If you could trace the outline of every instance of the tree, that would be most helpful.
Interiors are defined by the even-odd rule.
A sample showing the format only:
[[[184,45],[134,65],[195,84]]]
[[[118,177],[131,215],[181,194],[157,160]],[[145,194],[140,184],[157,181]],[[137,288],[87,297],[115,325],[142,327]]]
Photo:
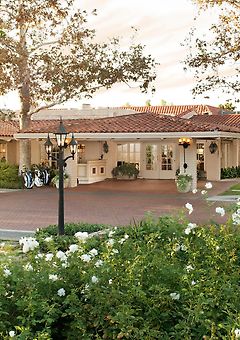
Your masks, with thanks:
[[[4,120],[5,121],[14,119],[12,118],[16,119],[17,118],[16,115],[17,114],[13,111],[9,109],[0,109],[0,120]]]
[[[150,107],[151,105],[151,100],[147,100],[145,103],[145,105]]]
[[[75,7],[74,0],[1,0],[0,5],[0,29],[2,33],[0,37],[0,95],[4,95],[10,91],[17,90],[21,105],[19,117],[20,130],[28,127],[31,115],[43,109],[52,107],[65,102],[70,99],[79,99],[92,96],[94,92],[101,88],[110,88],[114,83],[121,82],[128,83],[132,81],[138,82],[141,90],[146,93],[150,83],[155,79],[155,63],[150,55],[144,56],[144,47],[140,44],[132,44],[126,49],[121,48],[119,39],[115,38],[103,43],[96,42],[94,30],[87,28],[88,13]],[[20,168],[24,165],[30,166],[30,143],[26,141],[20,141]],[[92,14],[96,14],[95,9]]]
[[[220,89],[225,93],[236,95],[240,90],[239,74],[240,48],[240,26],[239,22],[240,8],[240,0],[191,0],[198,4],[201,10],[205,10],[214,7],[219,11],[218,22],[212,24],[206,37],[200,38],[196,36],[196,29],[193,28],[185,42],[185,46],[190,46],[190,51],[185,61],[186,69],[193,69],[197,84],[193,90],[193,95],[201,94],[207,91],[215,89]]]
[[[219,107],[220,108],[230,111],[234,111],[236,110],[236,106],[232,103],[231,102],[227,102],[224,104],[220,104]]]

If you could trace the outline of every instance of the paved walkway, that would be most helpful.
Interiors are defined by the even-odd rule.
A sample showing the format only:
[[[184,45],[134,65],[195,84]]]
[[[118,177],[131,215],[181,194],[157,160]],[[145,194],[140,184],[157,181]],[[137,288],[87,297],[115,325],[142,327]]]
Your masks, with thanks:
[[[150,211],[157,216],[172,213],[176,213],[188,202],[192,204],[194,209],[193,213],[188,216],[190,220],[199,223],[206,222],[212,219],[220,222],[224,220],[215,214],[215,206],[223,206],[232,202],[211,202],[211,207],[203,198],[200,192],[196,194],[189,193],[183,194],[177,192],[174,180],[138,180],[134,181],[127,181],[107,180],[103,182],[87,185],[81,185],[75,188],[69,188],[65,189],[65,222],[78,222],[101,223],[115,225],[125,225],[142,219],[146,212]],[[33,231],[40,227],[45,227],[51,224],[57,224],[58,210],[58,191],[54,188],[48,187],[16,191],[0,191],[0,230]],[[235,180],[228,181],[213,182],[213,189],[209,190],[209,196],[214,196],[223,192],[232,185],[240,181]],[[204,189],[205,181],[198,182],[199,190]]]

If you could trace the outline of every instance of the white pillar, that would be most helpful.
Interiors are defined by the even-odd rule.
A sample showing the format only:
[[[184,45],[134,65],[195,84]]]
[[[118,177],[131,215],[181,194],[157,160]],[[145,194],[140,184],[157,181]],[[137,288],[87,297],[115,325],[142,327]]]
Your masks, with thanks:
[[[197,152],[196,145],[196,140],[192,138],[191,143],[185,150],[185,162],[187,165],[187,167],[185,173],[191,175],[193,178],[192,186],[192,190],[197,188],[197,167],[196,150]],[[184,150],[183,146],[179,146],[180,150],[180,173],[184,174],[184,167],[183,169],[184,159]]]

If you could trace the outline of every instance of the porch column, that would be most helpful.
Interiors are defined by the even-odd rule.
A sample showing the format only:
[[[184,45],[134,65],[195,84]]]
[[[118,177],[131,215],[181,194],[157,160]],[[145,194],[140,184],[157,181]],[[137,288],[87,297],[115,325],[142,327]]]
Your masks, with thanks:
[[[197,188],[197,164],[196,151],[197,153],[196,144],[196,140],[192,138],[191,143],[185,150],[185,163],[187,164],[187,168],[185,172],[186,173],[192,175],[193,179],[192,186],[192,190]],[[180,150],[180,173],[184,173],[184,169],[183,167],[184,161],[184,148],[181,146],[179,146]]]

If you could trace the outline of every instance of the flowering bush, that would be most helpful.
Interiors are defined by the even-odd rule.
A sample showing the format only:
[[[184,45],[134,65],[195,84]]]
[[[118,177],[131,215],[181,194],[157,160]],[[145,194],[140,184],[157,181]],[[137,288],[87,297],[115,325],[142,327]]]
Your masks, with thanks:
[[[0,339],[33,339],[170,339],[240,339],[240,292],[239,288],[240,238],[239,224],[240,212],[239,204],[234,206],[227,224],[202,226],[189,222],[182,214],[178,217],[165,216],[158,218],[149,215],[137,225],[109,229],[94,236],[90,233],[95,227],[86,226],[86,230],[75,228],[76,234],[70,237],[72,242],[61,249],[51,233],[40,232],[40,239],[26,238],[20,240],[22,256],[5,258],[0,264]],[[191,213],[195,208],[188,202],[185,207],[185,212]],[[217,207],[215,212],[223,216],[227,213],[222,207]]]

